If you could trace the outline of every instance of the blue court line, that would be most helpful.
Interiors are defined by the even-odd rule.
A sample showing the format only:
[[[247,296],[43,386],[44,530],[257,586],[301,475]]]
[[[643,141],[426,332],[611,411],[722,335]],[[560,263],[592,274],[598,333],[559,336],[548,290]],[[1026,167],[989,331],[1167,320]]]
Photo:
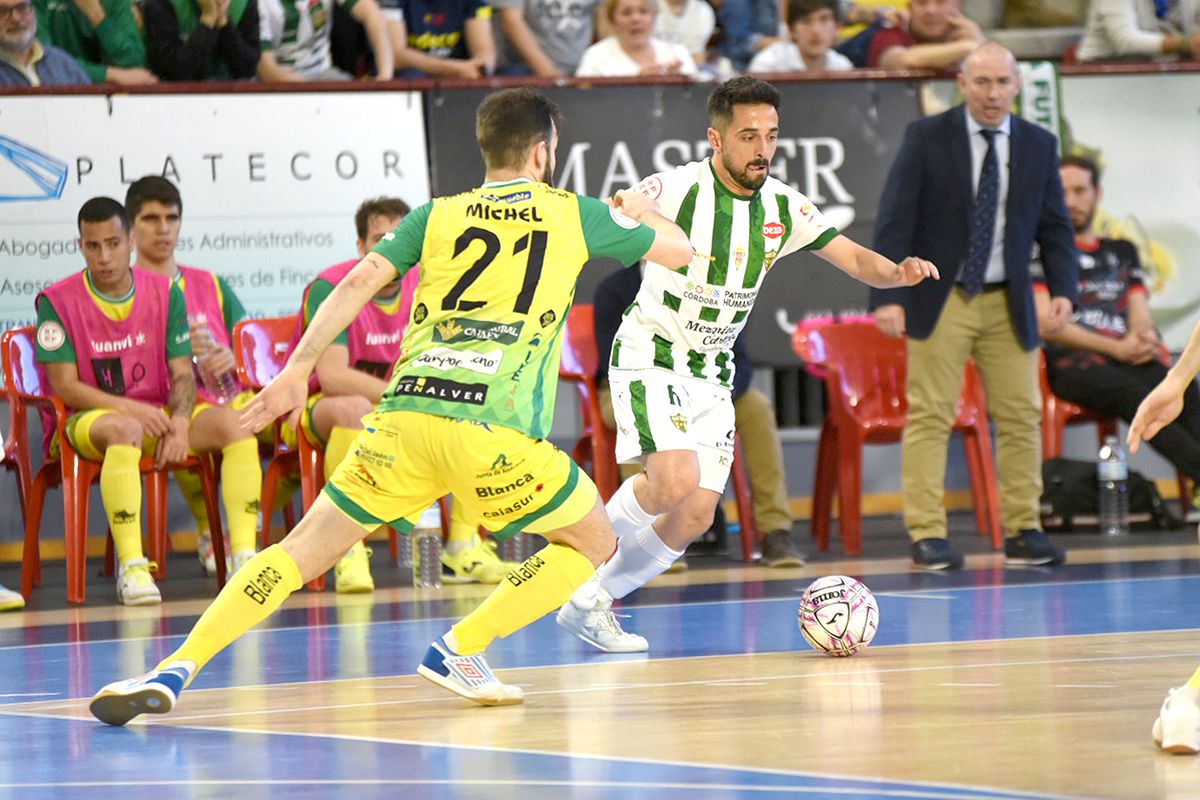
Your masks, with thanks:
[[[89,798],[126,798],[137,789],[152,790],[155,800],[209,796],[252,796],[266,800],[357,798],[528,798],[601,797],[614,800],[682,797],[721,800],[773,797],[799,797],[821,800],[900,798],[908,800],[1031,800],[1062,796],[946,784],[846,778],[842,776],[678,762],[568,755],[538,751],[403,742],[348,736],[164,726],[112,729],[98,724],[50,718],[0,716],[0,736],[14,744],[9,751],[20,771],[0,769],[0,793],[10,788],[24,798],[69,798],[84,790]],[[73,751],[68,759],[51,741]]]
[[[931,590],[954,599],[934,603],[918,597],[879,595],[880,623],[876,646],[1175,630],[1198,627],[1187,612],[1200,607],[1200,576],[1115,581],[1015,585]],[[789,597],[737,602],[694,602],[687,605],[632,606],[627,627],[648,636],[652,653],[617,656],[600,654],[559,628],[551,615],[491,647],[488,660],[498,669],[565,665],[589,662],[782,652],[813,655],[799,634],[796,617],[798,599],[794,592]],[[302,628],[265,628],[252,631],[215,659],[201,675],[197,689],[412,674],[429,642],[445,630],[450,620],[418,619],[395,622]],[[145,637],[0,650],[0,670],[7,693],[51,692],[56,697],[87,697],[109,680],[136,675],[167,656],[180,641],[180,637]],[[0,697],[0,706],[29,698]]]

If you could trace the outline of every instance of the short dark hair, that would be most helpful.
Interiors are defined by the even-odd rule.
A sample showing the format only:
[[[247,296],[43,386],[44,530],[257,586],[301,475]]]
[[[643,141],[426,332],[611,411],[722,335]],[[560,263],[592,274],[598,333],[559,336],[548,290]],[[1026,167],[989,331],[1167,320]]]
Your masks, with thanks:
[[[486,165],[490,168],[514,168],[522,166],[531,148],[541,141],[550,143],[553,129],[561,133],[562,113],[556,103],[532,88],[522,87],[495,92],[484,99],[478,108],[476,122],[476,136]]]
[[[367,238],[368,228],[371,217],[380,216],[389,218],[398,217],[402,218],[410,213],[411,209],[409,205],[401,199],[392,197],[379,197],[365,200],[357,209],[355,215],[355,224],[358,239],[364,242]]]
[[[136,219],[144,204],[151,201],[157,202],[167,206],[175,206],[181,215],[183,210],[181,196],[176,186],[170,181],[163,177],[151,175],[140,178],[133,182],[128,188],[125,199],[125,210],[130,220]]]
[[[715,128],[724,128],[732,118],[735,105],[769,104],[778,110],[780,99],[779,91],[769,82],[748,76],[740,76],[727,81],[717,87],[709,96],[707,102],[707,109],[710,119],[710,124]]]
[[[87,200],[81,207],[77,216],[77,229],[81,235],[83,222],[95,223],[106,222],[114,218],[118,219],[124,232],[128,235],[129,229],[129,221],[124,208],[120,203],[110,197],[98,196]]]
[[[1089,171],[1092,187],[1099,187],[1100,183],[1101,171],[1099,166],[1095,160],[1082,155],[1073,154],[1069,154],[1062,157],[1060,164],[1061,168],[1071,166]]]
[[[832,12],[836,21],[841,22],[840,7],[838,0],[789,0],[787,8],[787,24],[789,28],[797,22],[815,12],[826,9]]]

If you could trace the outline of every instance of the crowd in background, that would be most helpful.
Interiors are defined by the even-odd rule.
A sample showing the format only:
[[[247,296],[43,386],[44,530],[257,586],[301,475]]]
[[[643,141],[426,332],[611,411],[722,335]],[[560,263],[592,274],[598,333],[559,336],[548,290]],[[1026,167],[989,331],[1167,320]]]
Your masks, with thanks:
[[[100,84],[146,84],[164,81],[253,80],[270,82],[431,77],[473,79],[496,75],[554,77],[686,75],[724,78],[738,72],[832,71],[866,67],[950,69],[985,38],[980,24],[964,14],[959,0],[574,0],[271,0],[0,0],[0,87]],[[1084,61],[1200,58],[1200,4],[1193,0],[1089,0],[1083,36],[1064,54]]]

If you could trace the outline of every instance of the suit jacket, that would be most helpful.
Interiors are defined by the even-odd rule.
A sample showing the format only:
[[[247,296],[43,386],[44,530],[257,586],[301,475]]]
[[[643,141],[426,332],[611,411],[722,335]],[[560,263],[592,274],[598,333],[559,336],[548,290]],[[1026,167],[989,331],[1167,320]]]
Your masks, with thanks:
[[[891,303],[905,306],[907,335],[922,340],[930,337],[967,256],[971,213],[974,202],[972,167],[965,106],[959,105],[946,112],[911,123],[887,178],[880,204],[875,233],[875,250],[895,261],[914,255],[934,262],[942,278],[901,289],[871,290],[871,309]],[[1010,127],[1008,187],[1003,249],[1009,309],[1019,340],[1028,351],[1038,346],[1039,340],[1030,273],[1034,244],[1038,244],[1050,294],[1078,300],[1078,266],[1072,226],[1064,204],[1059,167],[1057,138],[1042,128],[1013,116]]]

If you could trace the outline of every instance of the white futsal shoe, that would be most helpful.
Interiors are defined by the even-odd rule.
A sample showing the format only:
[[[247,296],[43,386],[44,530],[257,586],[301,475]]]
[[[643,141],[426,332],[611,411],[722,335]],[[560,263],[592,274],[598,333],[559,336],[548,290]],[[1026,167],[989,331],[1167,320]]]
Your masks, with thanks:
[[[644,652],[648,650],[648,641],[642,636],[624,631],[612,609],[612,597],[601,587],[597,593],[595,604],[590,609],[578,606],[573,599],[562,606],[556,617],[557,624],[587,643],[606,653],[627,653]]]
[[[480,705],[491,706],[522,704],[524,696],[523,690],[519,687],[502,683],[494,675],[482,654],[465,656],[457,654],[446,642],[444,637],[431,642],[417,673],[436,684]]]
[[[1193,755],[1200,752],[1200,709],[1197,705],[1193,693],[1178,688],[1170,690],[1152,727],[1152,735],[1155,743],[1163,750],[1171,753]]]
[[[172,710],[180,694],[197,669],[193,661],[171,661],[163,667],[138,677],[114,682],[103,687],[92,699],[89,709],[97,719],[111,726],[123,726],[133,718],[143,713],[164,714]]]

